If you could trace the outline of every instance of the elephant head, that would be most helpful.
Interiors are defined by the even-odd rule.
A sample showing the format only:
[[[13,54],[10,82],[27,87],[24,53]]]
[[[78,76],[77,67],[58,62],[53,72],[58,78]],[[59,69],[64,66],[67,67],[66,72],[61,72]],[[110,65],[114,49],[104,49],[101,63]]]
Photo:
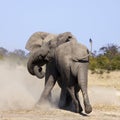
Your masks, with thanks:
[[[39,35],[43,34],[42,35],[44,34],[42,33],[35,33],[35,35],[33,34],[32,38],[31,36],[26,46],[27,49],[35,51],[31,54],[31,55],[28,61],[27,66],[28,70],[30,74],[35,75],[39,78],[43,78],[45,73],[43,72],[42,67],[44,65],[48,62],[50,62],[54,57],[54,52],[55,48],[62,44],[63,44],[70,41],[75,41],[76,43],[76,40],[73,35],[69,32],[64,32],[66,33],[63,33],[53,37],[54,38],[50,40],[47,42],[43,42],[45,43],[40,46],[40,44],[38,45],[36,41],[40,41],[41,40],[36,40],[35,37],[36,36],[41,39]],[[48,33],[47,33],[43,36],[44,38],[46,34],[47,37]],[[35,42],[35,43],[33,42],[34,40]],[[32,45],[30,43],[31,41]]]
[[[42,45],[50,40],[55,39],[53,38],[57,37],[57,35],[45,32],[35,32],[35,33],[31,35],[26,44],[25,48],[32,53],[34,52],[42,46]]]
[[[34,57],[35,59],[35,55],[34,53],[40,49],[38,48],[42,48],[40,47],[49,41],[56,38],[57,36],[57,35],[45,32],[35,32],[35,33],[31,35],[27,42],[25,48],[31,53],[29,54],[33,54],[29,59],[28,64],[27,62],[27,67],[30,74],[35,75],[39,78],[43,78],[44,76],[44,72],[40,70],[42,70],[42,69],[41,67],[37,67],[40,66],[41,63],[36,61],[33,62],[34,59],[35,61]]]

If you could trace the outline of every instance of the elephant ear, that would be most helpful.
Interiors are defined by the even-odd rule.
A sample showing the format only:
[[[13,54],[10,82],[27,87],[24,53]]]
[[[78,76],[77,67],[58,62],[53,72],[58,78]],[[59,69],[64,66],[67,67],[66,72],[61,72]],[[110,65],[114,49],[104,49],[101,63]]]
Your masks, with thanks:
[[[25,47],[28,51],[33,52],[34,52],[39,49],[42,45],[52,39],[54,39],[54,38],[56,35],[45,32],[36,32],[32,35],[31,36],[28,40]]]
[[[88,60],[89,55],[89,51],[88,51],[87,47],[79,43],[78,43],[72,46],[72,60],[78,62],[82,60]]]
[[[65,32],[63,33],[58,35],[57,39],[58,45],[66,42],[72,41],[76,41],[76,38],[70,33],[72,32]]]

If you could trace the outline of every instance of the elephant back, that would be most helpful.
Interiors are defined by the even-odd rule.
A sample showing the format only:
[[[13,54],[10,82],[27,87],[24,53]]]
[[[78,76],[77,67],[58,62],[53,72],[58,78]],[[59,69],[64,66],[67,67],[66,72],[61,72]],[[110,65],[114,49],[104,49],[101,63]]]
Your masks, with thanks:
[[[76,43],[78,44],[73,45],[72,50],[72,57],[73,61],[77,61],[76,62],[83,60],[88,60],[89,58],[89,52],[86,46],[80,43]]]
[[[73,61],[77,62],[81,60],[88,60],[89,54],[89,52],[86,46],[73,40],[72,40],[68,42],[67,42],[63,44],[62,44],[56,48],[56,54],[59,54],[55,56],[58,56],[60,53],[62,57],[64,56],[66,56],[64,57],[69,56],[69,59],[70,57]]]

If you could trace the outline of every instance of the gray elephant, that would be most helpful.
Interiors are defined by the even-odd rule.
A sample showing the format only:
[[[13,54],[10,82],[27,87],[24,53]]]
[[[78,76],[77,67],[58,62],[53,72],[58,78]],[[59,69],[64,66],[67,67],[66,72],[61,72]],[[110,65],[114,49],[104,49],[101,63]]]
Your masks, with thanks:
[[[46,84],[40,99],[40,102],[45,101],[48,96],[50,93],[56,82],[57,81],[59,85],[62,89],[63,91],[67,91],[71,97],[75,106],[76,113],[77,112],[81,112],[82,110],[82,108],[79,99],[78,93],[81,89],[82,93],[84,102],[85,110],[86,113],[90,113],[92,110],[92,108],[90,104],[88,95],[87,90],[87,84],[88,78],[87,80],[88,73],[89,55],[90,55],[88,50],[84,45],[77,43],[76,39],[69,33],[63,33],[59,37],[58,36],[56,42],[55,40],[51,40],[43,45],[42,45],[40,49],[38,49],[35,53],[30,56],[28,63],[28,71],[32,74],[34,74],[34,70],[36,66],[37,65],[38,65],[37,68],[39,72],[36,73],[43,74],[41,65],[42,66],[48,63],[54,63],[52,67],[53,67],[50,74],[49,79]],[[63,38],[65,37],[61,37],[65,35],[66,37],[66,39]],[[39,66],[38,64],[39,62]]]
[[[73,35],[69,32],[67,32],[63,34],[57,35],[45,32],[37,32],[33,34],[29,39],[26,45],[26,49],[31,52],[30,53],[30,54],[34,54],[35,50],[36,51],[42,46],[48,42],[50,43],[52,47],[56,47],[60,44],[65,43],[63,42],[67,42],[67,38],[69,37],[73,37]],[[42,78],[45,76],[45,86],[47,82],[49,82],[50,77],[52,73],[51,74],[52,68],[54,71],[54,61],[50,62],[47,62],[46,65],[46,69],[45,74],[42,70],[42,72],[38,72],[40,71],[40,68],[38,66],[41,64],[39,60],[29,72],[33,75],[34,75],[41,79]],[[71,104],[72,100],[68,92],[62,89],[61,88],[61,93],[59,102],[59,106],[60,108],[64,108],[64,109]],[[45,98],[50,100],[51,98],[51,93],[49,93],[48,98]],[[51,43],[52,42],[49,42],[51,40],[55,41]],[[60,76],[59,79],[61,79]]]

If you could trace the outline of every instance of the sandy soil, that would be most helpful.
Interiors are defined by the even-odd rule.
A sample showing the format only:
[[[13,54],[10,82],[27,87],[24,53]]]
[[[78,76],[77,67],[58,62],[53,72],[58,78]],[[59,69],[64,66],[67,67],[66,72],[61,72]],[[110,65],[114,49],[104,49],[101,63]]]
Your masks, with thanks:
[[[53,96],[53,103],[51,104],[44,105],[40,107],[36,108],[34,107],[40,96],[44,86],[44,78],[43,80],[39,80],[28,73],[25,67],[21,66],[15,66],[7,63],[2,63],[0,69],[0,120],[120,120],[120,71],[109,73],[111,74],[106,74],[106,73],[102,75],[91,74],[89,71],[89,86],[88,88],[90,100],[93,107],[93,111],[92,113],[88,115],[82,114],[78,114],[70,111],[64,110],[62,110],[57,107],[59,96],[60,88],[56,85],[54,88],[52,92]],[[82,102],[81,92],[80,94],[80,99]]]
[[[119,120],[120,118],[120,109],[116,110],[118,111],[114,110],[109,111],[102,109],[104,110],[99,110],[94,108],[92,113],[89,115],[82,115],[67,111],[53,108],[54,109],[50,108],[52,109],[39,109],[23,110],[10,111],[2,112],[0,114],[0,120]]]

